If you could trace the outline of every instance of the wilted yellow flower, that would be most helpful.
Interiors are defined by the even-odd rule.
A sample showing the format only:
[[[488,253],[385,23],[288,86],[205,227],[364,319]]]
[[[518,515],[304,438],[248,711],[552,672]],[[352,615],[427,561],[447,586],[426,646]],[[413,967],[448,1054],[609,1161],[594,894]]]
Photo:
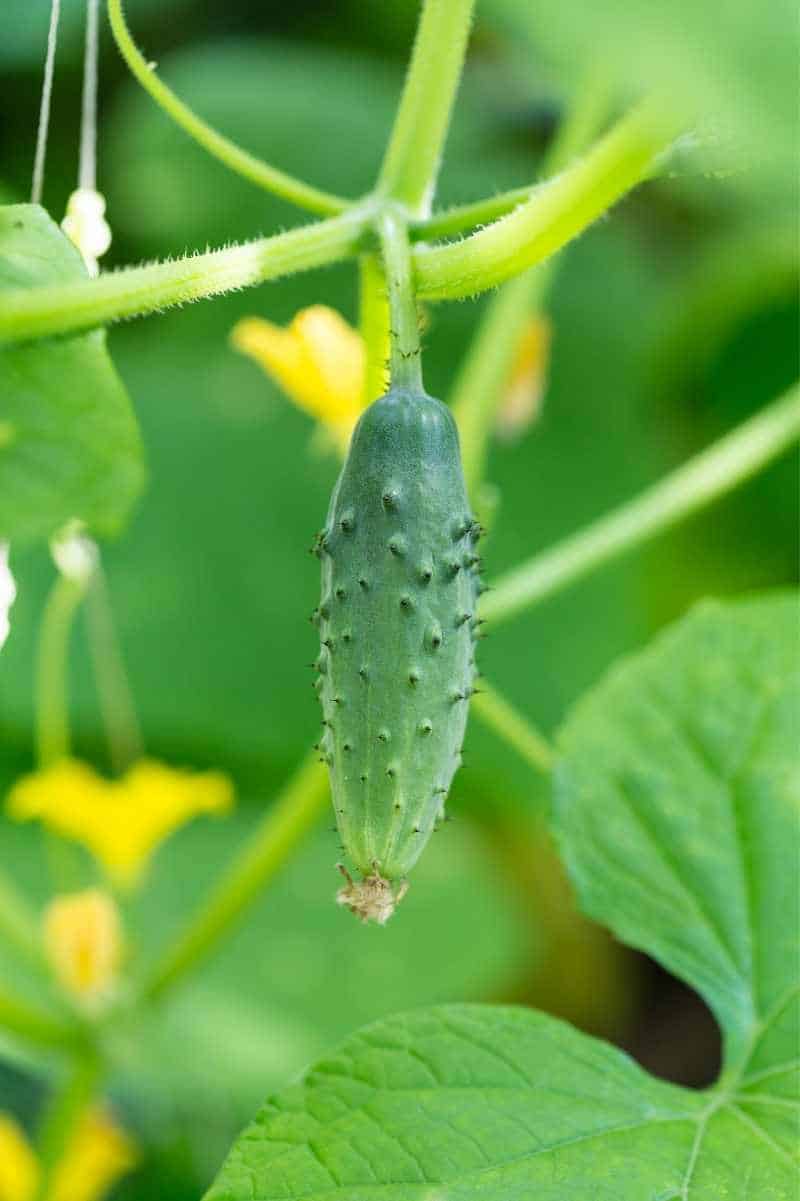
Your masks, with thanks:
[[[0,1113],[0,1201],[33,1201],[39,1181],[39,1166],[35,1155],[24,1133],[16,1121],[7,1114]]]
[[[75,1135],[64,1156],[55,1169],[47,1201],[97,1201],[107,1193],[119,1178],[136,1166],[138,1155],[136,1145],[102,1108],[91,1108],[77,1127]]]
[[[519,436],[538,418],[546,383],[551,337],[551,324],[544,316],[534,316],[529,319],[520,338],[503,399],[497,414],[496,431],[500,437],[510,441]]]
[[[242,320],[232,329],[231,340],[234,347],[253,358],[280,386],[296,405],[324,424],[330,430],[341,450],[345,449],[354,426],[364,406],[364,386],[366,355],[362,337],[334,310],[320,304],[299,311],[288,327],[284,328],[260,318],[253,317]]]
[[[84,1007],[91,1010],[97,1008],[113,994],[122,952],[122,933],[119,913],[112,897],[100,889],[89,889],[81,892],[55,897],[46,908],[43,921],[43,931],[45,947],[50,964],[61,987]]]
[[[136,883],[153,852],[171,833],[199,813],[226,813],[233,803],[233,788],[228,778],[219,772],[198,773],[176,769],[152,760],[140,760],[119,780],[106,780],[89,765],[73,759],[65,759],[19,780],[8,795],[8,813],[17,820],[40,819],[56,833],[84,844],[100,862],[118,885],[129,887]]]

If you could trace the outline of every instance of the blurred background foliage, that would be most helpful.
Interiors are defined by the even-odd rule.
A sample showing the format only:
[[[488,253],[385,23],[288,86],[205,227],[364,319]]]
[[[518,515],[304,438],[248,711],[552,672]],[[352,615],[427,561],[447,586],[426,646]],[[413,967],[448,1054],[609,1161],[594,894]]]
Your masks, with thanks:
[[[606,0],[590,8],[547,0],[482,0],[442,178],[440,202],[463,201],[532,180],[566,103],[589,65],[606,73],[618,107],[653,82],[698,107],[704,118],[665,176],[643,187],[564,254],[548,306],[554,334],[543,414],[523,438],[493,449],[489,472],[502,500],[485,556],[489,578],[628,497],[774,397],[797,373],[797,264],[793,79],[796,38],[789,0],[759,6],[736,0],[654,6],[647,0]],[[332,905],[338,847],[328,824],[301,850],[222,954],[144,1027],[121,1032],[114,1099],[150,1154],[119,1197],[197,1198],[231,1138],[266,1093],[359,1023],[404,1007],[438,1000],[509,1000],[542,1005],[629,1047],[654,1070],[700,1084],[714,1072],[714,1030],[698,1006],[655,970],[573,915],[569,893],[542,829],[547,789],[514,754],[473,721],[451,808],[457,819],[433,840],[399,916],[386,930],[360,928]],[[355,271],[348,264],[116,329],[109,344],[143,425],[151,483],[127,533],[105,551],[114,606],[149,751],[172,762],[223,768],[234,777],[241,800],[236,818],[192,826],[161,851],[128,917],[145,961],[175,932],[316,733],[318,716],[305,665],[313,656],[317,566],[305,552],[322,519],[338,462],[311,447],[312,429],[253,365],[229,349],[226,336],[238,318],[255,313],[283,323],[307,303],[327,302],[356,319]],[[207,119],[268,160],[335,192],[355,196],[371,186],[391,120],[418,11],[414,0],[305,0],[303,4],[129,0],[134,35],[173,87]],[[796,569],[793,463],[782,461],[713,510],[491,634],[480,655],[484,671],[535,721],[551,731],[572,701],[613,662],[698,598],[790,582]],[[184,138],[130,81],[104,29],[101,69],[100,179],[115,235],[108,266],[274,231],[303,219],[287,206],[230,175]],[[3,120],[0,126],[0,196],[27,199],[47,19],[46,4],[6,0],[0,20]],[[32,763],[32,668],[36,632],[52,570],[44,549],[13,555],[19,587],[11,637],[0,661],[0,791]],[[45,203],[59,220],[76,174],[83,4],[65,0]],[[54,861],[39,833],[0,823],[0,862],[36,896],[86,881],[86,866],[72,854]],[[430,391],[445,398],[485,301],[429,308],[424,370]],[[73,641],[74,718],[79,751],[107,767],[82,627]],[[0,1105],[31,1121],[41,1100],[42,1067],[10,1049],[0,1076]],[[0,975],[33,992],[34,986],[0,953]]]

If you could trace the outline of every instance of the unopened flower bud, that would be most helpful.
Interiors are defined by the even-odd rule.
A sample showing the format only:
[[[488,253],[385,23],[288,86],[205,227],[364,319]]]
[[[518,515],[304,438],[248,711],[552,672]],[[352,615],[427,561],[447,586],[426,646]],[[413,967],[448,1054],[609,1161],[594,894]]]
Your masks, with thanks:
[[[66,214],[62,222],[62,229],[80,251],[90,275],[95,276],[99,273],[98,260],[109,248],[112,236],[110,228],[104,217],[106,202],[102,194],[93,189],[79,188],[69,196]]]

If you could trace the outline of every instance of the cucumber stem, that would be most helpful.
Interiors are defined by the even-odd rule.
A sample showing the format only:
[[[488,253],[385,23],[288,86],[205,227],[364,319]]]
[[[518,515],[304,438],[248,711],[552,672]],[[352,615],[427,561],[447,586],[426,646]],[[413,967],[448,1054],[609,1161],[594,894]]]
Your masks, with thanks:
[[[366,253],[359,258],[359,328],[364,345],[366,358],[362,396],[362,402],[364,407],[385,393],[387,377],[389,312],[383,270],[378,254]]]
[[[406,223],[391,209],[386,209],[379,218],[379,229],[388,294],[390,318],[390,378],[392,386],[400,386],[423,391],[418,315],[414,293],[411,254]]]

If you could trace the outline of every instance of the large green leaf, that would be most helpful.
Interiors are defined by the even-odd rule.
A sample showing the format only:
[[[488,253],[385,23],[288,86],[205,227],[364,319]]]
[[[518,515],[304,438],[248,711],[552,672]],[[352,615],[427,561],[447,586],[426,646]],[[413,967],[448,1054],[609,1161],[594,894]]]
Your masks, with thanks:
[[[126,392],[106,351],[104,330],[83,335],[0,349],[0,539],[25,539],[47,536],[71,518],[81,519],[100,536],[116,532],[143,485],[143,466],[139,434]],[[37,205],[11,205],[0,208],[0,296],[4,290],[84,278],[85,270],[78,252],[44,210]]]
[[[545,1016],[520,1009],[446,1006],[392,1018],[367,1028],[266,1106],[236,1144],[207,1201],[628,1201],[791,1201],[798,1186],[796,1094],[798,966],[795,917],[796,739],[800,695],[794,597],[780,596],[728,605],[706,604],[614,672],[580,704],[563,731],[556,780],[556,823],[583,902],[624,938],[643,947],[704,993],[725,1030],[725,1068],[716,1087],[697,1093],[657,1081],[613,1049]]]
[[[790,1054],[796,1042],[787,1021],[797,999],[798,951],[795,911],[797,879],[793,852],[800,798],[797,756],[800,682],[794,596],[734,604],[704,603],[641,656],[622,665],[575,710],[560,740],[564,754],[556,778],[557,818],[564,854],[584,908],[603,919],[624,941],[643,948],[703,993],[725,1032],[727,1063],[741,1062],[760,1023],[776,1014],[758,1049],[758,1062],[772,1048]]]

